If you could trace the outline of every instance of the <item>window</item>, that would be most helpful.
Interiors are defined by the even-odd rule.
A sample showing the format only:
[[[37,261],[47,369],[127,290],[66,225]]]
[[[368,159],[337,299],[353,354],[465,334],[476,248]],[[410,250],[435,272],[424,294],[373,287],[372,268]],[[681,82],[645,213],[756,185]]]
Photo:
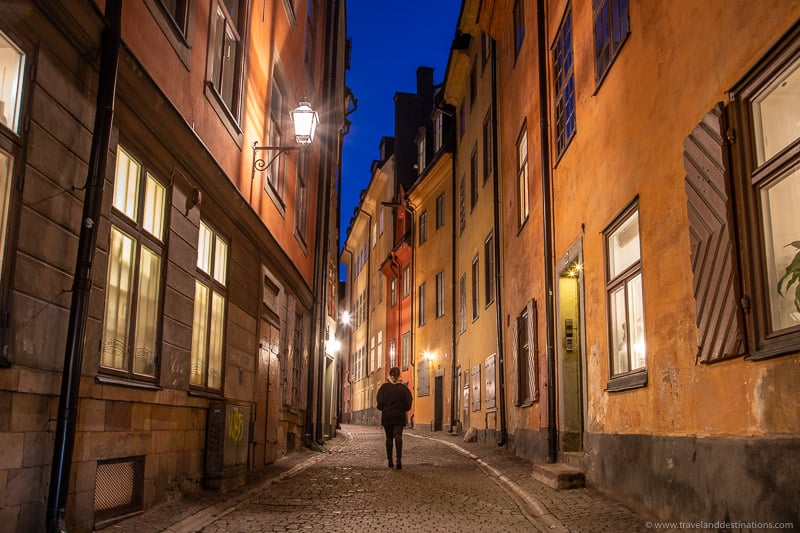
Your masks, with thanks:
[[[223,343],[225,326],[228,258],[229,244],[207,224],[201,220],[198,237],[197,278],[195,285],[194,314],[192,331],[191,370],[190,384],[194,386],[220,391],[222,387]]]
[[[791,34],[772,51],[732,92],[736,123],[741,134],[736,137],[745,141],[731,144],[740,163],[741,175],[734,174],[736,191],[746,200],[746,212],[738,213],[739,233],[745,237],[741,262],[751,266],[743,277],[744,295],[750,299],[750,312],[745,314],[750,352],[749,359],[758,359],[796,352],[800,343],[800,219],[797,215],[797,206],[800,199],[800,100],[796,87],[800,86],[800,30],[796,26]]]
[[[459,134],[462,138],[466,129],[466,115],[465,104],[463,100],[459,108]]]
[[[442,271],[436,274],[436,285],[435,289],[436,293],[436,318],[444,316],[445,310],[444,278],[444,272]]]
[[[646,353],[642,282],[638,207],[634,205],[621,216],[619,220],[604,232],[606,250],[609,327],[610,352],[611,356],[609,390],[621,390],[646,384]]]
[[[369,367],[368,371],[373,371],[376,367],[376,351],[375,337],[370,338],[370,360]]]
[[[459,330],[461,334],[465,333],[467,325],[466,322],[467,291],[466,286],[466,274],[463,274],[460,279],[459,288]]]
[[[491,111],[488,111],[484,119],[483,126],[483,182],[485,183],[492,172],[493,158],[493,139],[492,134]]]
[[[434,144],[433,148],[434,154],[438,153],[442,149],[443,145],[443,113],[440,111],[436,111],[433,118],[434,132],[434,136],[433,140]]]
[[[417,174],[420,175],[424,172],[426,164],[426,154],[425,131],[423,127],[418,135],[416,142],[417,150]]]
[[[436,228],[437,230],[443,226],[445,222],[445,200],[444,193],[443,193],[437,197],[436,204]]]
[[[418,229],[419,233],[418,237],[420,245],[427,241],[427,211],[423,211],[419,217],[419,225]]]
[[[315,47],[315,38],[314,33],[315,27],[313,23],[314,15],[313,0],[308,0],[307,5],[307,13],[305,30],[304,49],[304,64],[309,75],[313,77],[314,71]]]
[[[384,212],[385,211],[381,210],[379,216],[379,233],[381,237],[384,233]]]
[[[0,124],[15,133],[19,133],[18,129],[21,107],[26,55],[5,35],[0,31]]]
[[[383,301],[383,281],[384,277],[383,276],[380,272],[375,275],[377,275],[378,293],[378,303],[382,303]]]
[[[494,245],[493,234],[490,233],[485,240],[484,245],[485,271],[485,304],[487,307],[494,301],[495,295],[495,276]]]
[[[382,329],[378,333],[377,347],[377,351],[376,358],[377,356],[376,369],[381,368],[382,364],[383,356],[383,340]]]
[[[390,366],[397,366],[396,351],[396,339],[391,339],[389,343],[389,348]]]
[[[246,17],[245,0],[216,0],[211,2],[213,11],[211,34],[209,38],[211,49],[209,53],[209,83],[233,120],[237,124],[239,120],[241,89],[241,81],[243,66],[243,53],[242,36],[244,32]]]
[[[564,153],[569,143],[576,133],[575,104],[575,92],[573,54],[571,8],[568,6],[557,35],[553,50],[554,72],[553,76],[555,88],[554,94],[555,102],[556,141],[557,153],[559,157]]]
[[[472,383],[472,388],[471,405],[472,411],[479,411],[481,408],[481,380],[480,376],[481,372],[481,368],[480,364],[477,364],[472,367],[471,377]]]
[[[393,308],[397,304],[397,278],[392,278],[390,286],[390,303]]]
[[[10,220],[9,214],[11,203],[12,190],[11,186],[14,167],[14,158],[0,147],[0,265],[5,256],[8,238],[8,232]],[[5,282],[5,273],[0,268],[0,281]]]
[[[537,347],[538,343],[537,332],[537,308],[535,300],[530,300],[515,320],[513,328],[512,352],[514,373],[513,390],[514,406],[529,406],[538,399],[538,368]]]
[[[117,150],[108,255],[108,266],[101,352],[101,367],[131,377],[155,378],[156,373],[161,292],[163,242],[166,223],[167,189],[138,161],[121,147]]]
[[[418,312],[418,325],[421,326],[425,324],[426,320],[426,284],[422,283],[418,288],[418,304],[417,308]]]
[[[459,193],[459,234],[463,234],[465,229],[466,221],[466,178],[462,175],[460,182]]]
[[[355,353],[354,360],[354,379],[357,381],[362,379],[365,374],[364,370],[365,360],[365,353],[363,347],[358,347]]]
[[[478,319],[479,315],[479,259],[477,255],[473,259],[472,263],[471,278],[471,294],[472,316],[473,321]]]
[[[530,207],[529,202],[529,187],[528,164],[528,147],[526,127],[524,125],[517,142],[517,179],[518,185],[517,189],[518,211],[518,223],[520,227],[527,221],[529,214]]]
[[[402,275],[403,287],[402,297],[407,298],[410,294],[411,283],[410,266],[403,267]]]
[[[12,299],[8,296],[13,282],[7,274],[14,266],[16,254],[13,249],[19,221],[22,193],[17,181],[21,158],[24,153],[24,139],[19,136],[19,126],[22,110],[26,55],[19,47],[0,31],[0,303],[0,316],[8,316]],[[0,367],[5,367],[9,364],[6,354],[0,353]],[[4,324],[0,329],[7,328],[9,324]]]
[[[481,32],[481,48],[482,68],[487,64],[490,57],[491,51],[491,37],[485,32]]]
[[[524,0],[515,0],[513,10],[514,45],[515,59],[517,56],[522,44],[525,33],[524,16]]]
[[[473,147],[470,158],[470,189],[471,211],[474,209],[478,201],[478,166],[477,143]]]
[[[602,80],[627,37],[629,33],[629,11],[628,0],[593,0],[593,9],[595,52],[595,78],[598,83]]]
[[[408,368],[410,364],[411,347],[411,343],[410,332],[406,332],[402,334],[401,358],[402,356],[401,366],[404,370]]]
[[[307,241],[308,219],[308,173],[309,169],[308,160],[308,153],[304,151],[300,151],[297,155],[298,168],[297,172],[296,187],[295,222],[295,234],[305,248]]]
[[[268,141],[269,146],[283,146],[287,145],[284,133],[284,118],[287,114],[284,108],[284,98],[282,90],[275,76],[272,83],[270,106]],[[284,207],[285,170],[282,156],[274,151],[269,151],[268,156],[272,161],[265,170],[266,173],[264,187],[278,203],[280,208]]]
[[[477,66],[476,62],[473,62],[471,67],[470,74],[469,82],[470,96],[470,110],[475,106],[477,95]]]

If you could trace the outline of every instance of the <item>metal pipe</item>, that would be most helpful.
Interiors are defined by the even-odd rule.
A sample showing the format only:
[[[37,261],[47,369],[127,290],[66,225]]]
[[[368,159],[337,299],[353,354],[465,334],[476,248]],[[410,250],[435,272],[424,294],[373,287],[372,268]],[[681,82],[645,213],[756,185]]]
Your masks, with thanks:
[[[105,177],[113,118],[121,36],[121,20],[122,0],[107,0],[105,12],[105,27],[103,31],[96,111],[85,193],[72,294],[60,396],[46,516],[46,528],[49,533],[65,532],[65,517],[76,430],[81,370],[88,310],[88,304],[92,282],[92,269],[102,205]]]
[[[546,22],[544,0],[537,0],[537,29],[539,104],[539,117],[541,150],[542,198],[545,298],[546,336],[547,390],[548,450],[547,462],[552,463],[557,462],[558,446],[558,439],[556,421],[555,358],[554,346],[555,344],[553,243],[553,219],[551,195],[551,183],[549,149],[548,122],[546,57],[547,49],[545,35]]]
[[[500,213],[501,205],[499,191],[499,165],[498,142],[497,113],[498,104],[497,99],[497,70],[496,41],[491,38],[491,77],[492,148],[493,156],[492,162],[494,203],[493,216],[493,240],[495,260],[494,270],[495,284],[495,312],[497,335],[497,344],[499,388],[500,434],[498,446],[506,445],[508,438],[506,412],[504,342],[502,316],[502,284],[500,261],[501,257],[500,236]]]

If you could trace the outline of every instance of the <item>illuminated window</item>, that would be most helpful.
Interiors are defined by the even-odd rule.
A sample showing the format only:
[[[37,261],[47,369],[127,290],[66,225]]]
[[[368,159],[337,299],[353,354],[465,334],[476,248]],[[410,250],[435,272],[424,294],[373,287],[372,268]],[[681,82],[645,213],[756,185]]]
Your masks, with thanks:
[[[201,220],[198,237],[197,278],[195,285],[194,314],[192,330],[191,369],[190,383],[194,386],[221,391],[223,363],[227,284],[227,275],[229,248],[228,243],[207,224]]]
[[[609,385],[610,390],[642,385],[646,383],[646,351],[640,240],[638,207],[635,206],[622,215],[619,220],[604,232],[606,248],[608,309],[609,315],[609,333],[612,381]],[[618,385],[613,383],[617,377],[627,378],[618,381]]]
[[[141,163],[120,147],[117,152],[112,207],[112,222],[109,241],[101,358],[101,365],[104,369],[118,372],[131,377],[155,377],[158,349],[158,328],[160,313],[163,244],[167,201],[167,190]]]
[[[25,62],[25,54],[4,34],[0,31],[0,124],[18,134],[19,119],[22,97],[23,77]]]
[[[734,89],[732,102],[736,116],[737,138],[743,141],[730,144],[742,163],[742,174],[735,176],[735,185],[751,209],[738,213],[739,235],[746,236],[741,251],[744,257],[741,262],[751,266],[744,273],[745,295],[749,297],[749,312],[745,316],[750,337],[751,359],[758,359],[797,352],[800,341],[800,218],[797,214],[797,207],[800,202],[800,78],[800,29],[796,29],[781,43]]]
[[[529,203],[529,196],[528,153],[527,132],[524,125],[517,142],[517,176],[518,224],[520,227],[528,220],[530,206]]]

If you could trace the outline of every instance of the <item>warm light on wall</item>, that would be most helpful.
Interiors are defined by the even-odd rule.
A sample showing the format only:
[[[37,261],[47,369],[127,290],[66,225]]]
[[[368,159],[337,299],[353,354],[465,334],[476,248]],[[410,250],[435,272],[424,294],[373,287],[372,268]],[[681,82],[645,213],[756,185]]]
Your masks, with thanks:
[[[253,145],[254,158],[253,163],[253,178],[256,171],[263,171],[267,169],[280,154],[295,150],[302,149],[309,145],[313,142],[316,130],[319,120],[317,112],[312,109],[308,101],[302,100],[298,106],[289,113],[294,126],[296,146],[258,146],[256,141]],[[275,153],[268,160],[260,155],[261,152],[266,152]]]

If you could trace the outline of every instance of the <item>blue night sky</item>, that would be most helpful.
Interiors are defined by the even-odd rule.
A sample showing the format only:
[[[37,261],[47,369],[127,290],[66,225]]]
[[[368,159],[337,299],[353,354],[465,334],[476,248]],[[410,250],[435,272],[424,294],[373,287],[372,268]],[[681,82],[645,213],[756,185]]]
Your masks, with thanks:
[[[349,116],[352,123],[350,133],[345,137],[342,170],[341,245],[343,245],[354,208],[358,205],[360,191],[369,185],[371,161],[379,158],[379,141],[384,136],[392,136],[394,129],[394,93],[399,92],[416,92],[416,71],[419,66],[434,67],[434,84],[442,83],[461,5],[461,0],[346,0],[348,36],[352,39],[351,65],[346,80],[358,102],[357,110]]]

